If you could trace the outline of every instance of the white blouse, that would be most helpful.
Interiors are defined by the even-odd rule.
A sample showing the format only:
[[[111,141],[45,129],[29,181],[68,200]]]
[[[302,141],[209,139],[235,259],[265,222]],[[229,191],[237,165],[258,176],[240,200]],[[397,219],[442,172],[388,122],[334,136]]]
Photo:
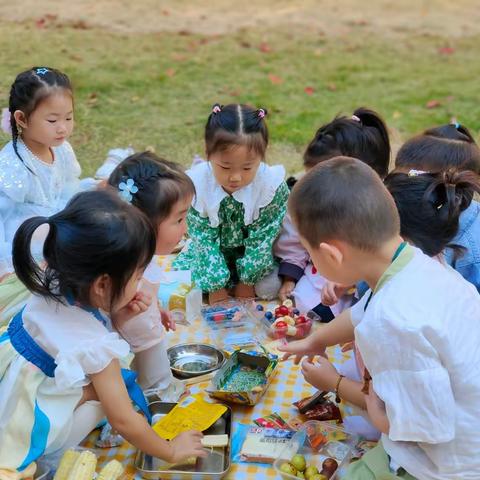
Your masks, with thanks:
[[[0,277],[13,270],[11,260],[12,243],[15,232],[23,221],[34,216],[49,216],[61,210],[72,195],[78,191],[81,168],[70,144],[66,142],[57,147],[52,147],[54,162],[50,164],[45,163],[33,154],[20,139],[17,144],[17,149],[24,162],[19,159],[13,148],[13,141],[8,142],[0,152]],[[43,241],[32,242],[32,253],[37,256],[41,252]]]
[[[23,312],[23,321],[25,329],[40,347],[53,357],[57,365],[55,372],[55,384],[59,390],[65,390],[82,387],[90,383],[89,375],[98,373],[108,366],[113,359],[121,359],[129,354],[129,344],[116,333],[108,330],[109,319],[105,318],[106,324],[89,312],[77,306],[67,305],[36,295],[32,295]]]
[[[271,166],[261,162],[254,179],[250,184],[234,192],[231,196],[244,205],[244,222],[246,226],[252,224],[260,216],[260,210],[271,203],[279,187],[285,179],[285,170],[283,166],[279,165]],[[219,226],[219,219],[218,214],[222,200],[229,195],[217,182],[211,168],[210,162],[205,161],[195,165],[186,172],[192,180],[195,186],[196,193],[191,206],[204,218],[208,217],[210,221],[210,225],[215,228]]]

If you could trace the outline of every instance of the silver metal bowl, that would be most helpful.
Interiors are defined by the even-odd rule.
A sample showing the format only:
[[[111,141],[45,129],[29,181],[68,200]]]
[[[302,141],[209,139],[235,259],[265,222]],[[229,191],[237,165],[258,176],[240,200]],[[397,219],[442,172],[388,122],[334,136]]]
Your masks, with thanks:
[[[167,353],[172,371],[176,376],[184,378],[191,378],[212,372],[220,368],[225,361],[225,357],[222,351],[208,344],[203,344],[190,343],[186,344],[182,344],[171,347],[167,350]]]

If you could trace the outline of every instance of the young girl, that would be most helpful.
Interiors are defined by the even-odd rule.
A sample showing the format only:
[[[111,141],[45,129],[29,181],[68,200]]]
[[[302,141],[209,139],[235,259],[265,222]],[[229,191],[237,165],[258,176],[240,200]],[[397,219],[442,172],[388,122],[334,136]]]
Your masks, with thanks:
[[[69,78],[64,73],[49,67],[35,67],[19,74],[11,86],[9,100],[9,108],[12,139],[0,152],[0,278],[12,271],[11,258],[12,239],[19,225],[27,218],[37,215],[48,215],[61,209],[78,187],[78,180],[81,170],[71,146],[67,140],[73,130],[73,92]],[[34,244],[36,254],[42,245]]]
[[[451,245],[459,229],[459,220],[465,204],[469,202],[475,192],[480,192],[479,178],[472,172],[466,171],[462,172],[452,169],[447,172],[435,173],[422,172],[415,170],[405,173],[394,171],[385,178],[385,185],[393,197],[400,216],[400,232],[403,238],[419,248],[427,255],[436,258],[447,267],[444,257],[444,250],[450,246],[457,250],[457,246]],[[321,390],[337,391],[341,398],[361,408],[360,416],[350,416],[345,418],[345,427],[349,430],[370,439],[377,439],[380,433],[366,421],[365,400],[361,391],[363,384],[362,380],[364,365],[356,349],[355,356],[336,369],[326,358],[318,358],[318,364],[314,366],[306,365],[304,369],[305,380]]]
[[[138,283],[155,250],[155,233],[147,218],[113,192],[105,191],[92,191],[79,194],[72,199],[64,210],[50,217],[32,217],[22,224],[14,238],[13,261],[17,275],[33,294],[26,306],[0,334],[0,350],[0,468],[21,471],[42,455],[75,445],[106,415],[113,427],[131,443],[148,454],[173,462],[192,456],[203,456],[200,432],[187,432],[168,443],[155,434],[143,416],[136,413],[130,402],[129,394],[148,416],[145,399],[128,371],[121,372],[119,360],[129,352],[128,344],[108,328],[123,323],[148,307],[149,298],[137,292]],[[43,248],[47,268],[43,271],[31,256],[30,245],[35,229],[45,224],[50,229]],[[100,312],[111,313],[111,321]]]
[[[359,159],[371,167],[383,178],[387,175],[390,157],[390,145],[386,125],[376,112],[363,108],[358,108],[351,117],[337,117],[332,121],[320,127],[304,153],[304,165],[306,172],[319,163],[339,155],[351,156]],[[307,252],[301,243],[297,231],[293,226],[289,215],[286,215],[280,236],[274,246],[274,254],[281,259],[279,274],[282,279],[282,286],[279,293],[282,300],[291,295],[295,298],[296,306],[302,311],[307,311],[313,309],[326,321],[330,320],[335,315],[321,303],[321,292],[326,282],[316,271]],[[343,310],[351,299],[347,297],[343,301],[331,305],[332,311],[336,314]]]
[[[191,270],[194,281],[203,291],[208,292],[210,303],[226,299],[230,288],[234,286],[233,295],[237,297],[251,297],[255,295],[266,298],[276,297],[279,286],[272,249],[273,243],[279,232],[286,209],[288,188],[284,180],[285,173],[283,166],[269,166],[263,162],[268,142],[268,132],[264,117],[268,112],[264,109],[255,109],[246,105],[233,104],[222,107],[216,103],[208,119],[205,130],[206,155],[209,162],[202,162],[187,172],[195,184],[196,194],[187,218],[188,230],[191,242],[187,250],[181,253],[174,265],[178,268]]]
[[[404,171],[414,169],[432,172],[439,172],[454,168],[480,173],[480,149],[467,128],[456,123],[430,129],[406,142],[399,151],[396,158],[395,168]],[[465,205],[461,214],[459,230],[452,243],[463,248],[459,251],[447,249],[445,253],[446,261],[466,279],[474,285],[480,293],[480,202],[470,199]]]
[[[109,184],[127,197],[129,202],[138,208],[150,219],[156,231],[156,255],[170,254],[186,232],[186,216],[195,191],[191,180],[178,165],[161,159],[152,152],[142,152],[130,156],[115,168],[108,180]],[[159,310],[156,299],[159,286],[155,277],[155,265],[151,264],[146,270],[140,284],[140,290],[152,296],[153,300],[149,308],[122,325],[117,327],[122,336],[127,340],[135,354],[134,364],[139,376],[139,383],[144,388],[155,389],[157,394],[165,401],[176,401],[184,389],[183,383],[175,380],[172,374],[166,352],[167,348],[165,336],[165,329],[175,328],[167,312]],[[120,189],[129,185],[129,189]]]

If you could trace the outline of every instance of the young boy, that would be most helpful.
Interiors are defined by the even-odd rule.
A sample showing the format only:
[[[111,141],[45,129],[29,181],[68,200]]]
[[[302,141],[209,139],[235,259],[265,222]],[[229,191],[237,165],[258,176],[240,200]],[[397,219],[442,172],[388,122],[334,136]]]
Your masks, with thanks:
[[[351,466],[346,478],[358,480],[381,478],[454,479],[480,479],[480,297],[475,288],[452,269],[446,267],[403,241],[399,234],[399,217],[393,200],[379,178],[369,167],[357,160],[338,156],[315,167],[295,186],[289,201],[289,208],[302,240],[319,272],[331,281],[348,285],[366,280],[371,289],[356,305],[308,338],[285,347],[286,356],[297,355],[297,363],[302,356],[322,353],[327,346],[354,340],[372,379],[365,400],[371,422],[383,433],[381,443],[361,460]],[[311,366],[305,361],[302,367],[312,375],[323,366]],[[336,387],[341,395],[342,382]]]

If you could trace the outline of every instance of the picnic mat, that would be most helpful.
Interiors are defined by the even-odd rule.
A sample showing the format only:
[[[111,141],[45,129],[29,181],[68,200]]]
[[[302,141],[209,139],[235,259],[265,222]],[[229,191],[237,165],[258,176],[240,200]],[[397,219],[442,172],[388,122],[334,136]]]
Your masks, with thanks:
[[[279,363],[276,374],[270,386],[258,404],[252,407],[231,404],[234,422],[252,425],[254,419],[276,412],[286,419],[298,415],[296,408],[292,406],[292,402],[313,394],[316,390],[305,382],[300,370],[300,366],[295,366],[292,360]],[[95,452],[99,458],[99,467],[113,459],[120,461],[126,469],[126,475],[131,478],[141,479],[140,475],[135,472],[134,462],[136,449],[126,442],[121,447],[106,449],[96,449],[94,445],[100,431],[98,430],[91,433],[84,443],[84,447],[95,449]],[[189,326],[178,326],[177,331],[168,334],[169,344],[173,345],[190,342],[213,343],[209,328],[202,319],[198,319]],[[233,463],[230,470],[225,479],[245,480],[270,479],[278,478],[276,473],[272,466],[253,465]],[[348,354],[343,354],[338,346],[329,350],[329,359],[341,364],[348,358]],[[205,382],[194,385],[190,388],[191,393],[203,392],[207,386],[209,382]],[[235,435],[235,427],[232,434]]]

